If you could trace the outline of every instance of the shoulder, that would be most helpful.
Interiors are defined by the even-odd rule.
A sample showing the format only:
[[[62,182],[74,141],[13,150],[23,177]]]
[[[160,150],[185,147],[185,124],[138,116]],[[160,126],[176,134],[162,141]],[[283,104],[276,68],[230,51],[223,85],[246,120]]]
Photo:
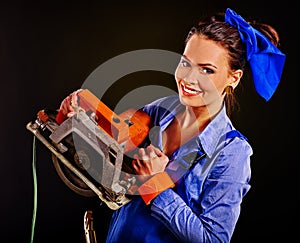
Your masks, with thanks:
[[[229,158],[227,162],[234,166],[235,166],[234,163],[240,163],[243,161],[248,161],[253,152],[252,148],[249,142],[247,137],[244,135],[238,130],[233,127],[232,124],[228,124],[226,131],[221,138],[217,147],[217,148],[216,152],[220,154],[223,158]],[[224,160],[227,161],[227,159]]]
[[[240,132],[237,130],[231,130],[225,134],[224,143],[222,146],[223,146],[225,150],[223,151],[228,151],[228,153],[232,153],[231,152],[237,155],[241,154],[245,154],[246,158],[247,157],[251,156],[253,152],[250,143],[249,143],[247,138]]]
[[[231,121],[226,113],[226,107],[224,106],[220,111],[207,126],[202,132],[199,136],[200,141],[202,146],[208,157],[213,157],[220,153],[223,149],[229,149],[233,144],[240,145],[249,145],[246,137],[242,133],[235,129]]]
[[[237,181],[245,181],[249,177],[250,171],[250,158],[253,153],[251,145],[245,135],[235,128],[226,114],[225,107],[212,121],[200,135],[200,140],[204,150],[206,152],[208,161],[212,166],[211,176],[214,178],[218,178],[222,177],[224,179],[231,178]]]
[[[217,178],[222,177],[223,179],[227,179],[236,181],[243,182],[249,181],[250,175],[250,159],[253,153],[252,148],[245,136],[236,130],[231,130],[224,135],[224,139],[219,145],[217,150],[213,157],[214,162],[215,161],[211,175],[212,177]]]

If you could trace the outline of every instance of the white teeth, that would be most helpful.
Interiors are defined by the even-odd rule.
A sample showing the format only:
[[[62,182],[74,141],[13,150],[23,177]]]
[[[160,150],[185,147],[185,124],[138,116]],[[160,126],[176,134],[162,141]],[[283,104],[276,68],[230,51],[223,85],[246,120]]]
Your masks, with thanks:
[[[193,94],[194,95],[199,93],[200,92],[202,91],[197,91],[193,89],[194,90],[190,89],[184,85],[182,83],[182,87],[184,91],[190,94]]]

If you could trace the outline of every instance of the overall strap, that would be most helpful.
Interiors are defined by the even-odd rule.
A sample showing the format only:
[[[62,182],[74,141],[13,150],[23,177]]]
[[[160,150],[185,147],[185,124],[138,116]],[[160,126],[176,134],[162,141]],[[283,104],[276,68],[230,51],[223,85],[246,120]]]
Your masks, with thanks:
[[[170,162],[173,163],[169,165],[166,169],[166,171],[172,179],[174,183],[175,182],[182,178],[186,172],[190,170],[194,165],[198,163],[206,157],[206,153],[204,151],[202,147],[198,151],[194,151],[176,159],[177,160]],[[236,130],[232,130],[228,132],[220,139],[221,142],[223,137],[227,142],[228,138],[230,140],[235,138],[236,137],[247,140],[247,138],[238,131]],[[208,167],[212,167],[212,165],[208,165]]]
[[[226,135],[226,139],[238,137],[243,139],[248,140],[245,136],[238,131],[236,130],[232,130],[228,132],[224,135]]]
[[[206,153],[204,153],[202,149],[198,151],[194,151],[176,159],[177,160],[172,161],[170,165],[166,168],[166,171],[170,177],[171,177],[173,182],[177,182],[179,179],[183,177],[186,172],[190,170],[192,166],[193,166],[201,160],[205,158],[206,157]]]

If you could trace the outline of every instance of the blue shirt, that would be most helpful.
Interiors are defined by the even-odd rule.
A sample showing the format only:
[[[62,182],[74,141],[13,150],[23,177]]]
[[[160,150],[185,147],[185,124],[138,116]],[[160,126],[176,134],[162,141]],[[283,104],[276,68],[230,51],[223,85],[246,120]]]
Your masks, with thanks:
[[[200,134],[177,149],[169,158],[169,163],[166,170],[172,177],[176,177],[178,168],[184,168],[185,159],[188,154],[201,155],[206,156],[195,163],[176,180],[176,186],[161,192],[148,207],[138,195],[132,201],[113,212],[106,243],[124,242],[128,243],[141,242],[149,242],[154,243],[165,242],[229,242],[231,238],[240,213],[240,207],[243,198],[250,188],[249,182],[251,174],[250,167],[250,157],[252,153],[252,149],[245,137],[234,128],[226,113],[226,109],[224,105],[221,110]],[[149,135],[151,143],[162,149],[162,133],[174,118],[176,114],[186,108],[180,102],[178,96],[170,96],[159,99],[145,106],[143,110],[149,114],[156,128],[156,132]]]

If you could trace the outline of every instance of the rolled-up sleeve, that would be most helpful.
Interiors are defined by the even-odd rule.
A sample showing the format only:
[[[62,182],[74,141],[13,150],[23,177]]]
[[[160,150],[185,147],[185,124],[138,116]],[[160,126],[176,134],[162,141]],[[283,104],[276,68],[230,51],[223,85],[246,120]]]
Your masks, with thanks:
[[[182,242],[187,242],[191,243],[196,242],[229,242],[240,213],[240,206],[243,198],[250,188],[249,182],[250,178],[250,158],[252,151],[248,143],[238,138],[236,138],[210,161],[214,164],[205,177],[202,170],[192,172],[184,179],[185,187],[190,195],[183,197],[171,188],[166,190],[158,195],[153,201],[151,207],[152,215],[160,221]],[[189,180],[189,176],[194,178]]]

